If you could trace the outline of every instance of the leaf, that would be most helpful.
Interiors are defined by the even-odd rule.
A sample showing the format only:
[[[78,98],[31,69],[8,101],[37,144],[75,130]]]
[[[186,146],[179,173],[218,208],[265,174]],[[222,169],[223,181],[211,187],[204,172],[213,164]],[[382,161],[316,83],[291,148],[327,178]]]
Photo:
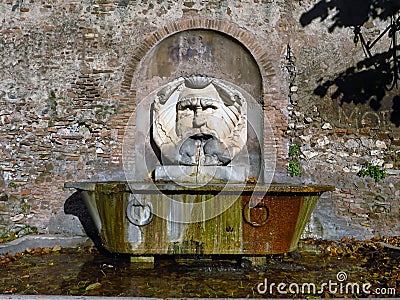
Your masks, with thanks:
[[[8,290],[4,291],[4,294],[12,294],[16,292],[17,290],[18,289],[14,287]]]
[[[52,252],[52,249],[48,247],[44,247],[46,248],[42,248],[42,253],[44,254],[48,254]]]
[[[87,291],[95,289],[101,286],[101,283],[97,282],[92,284],[91,284],[86,287],[85,290]]]
[[[79,290],[75,289],[70,289],[69,291],[69,295],[78,295],[79,294]]]
[[[55,245],[52,250],[54,252],[60,251],[61,250],[61,246],[59,245]]]

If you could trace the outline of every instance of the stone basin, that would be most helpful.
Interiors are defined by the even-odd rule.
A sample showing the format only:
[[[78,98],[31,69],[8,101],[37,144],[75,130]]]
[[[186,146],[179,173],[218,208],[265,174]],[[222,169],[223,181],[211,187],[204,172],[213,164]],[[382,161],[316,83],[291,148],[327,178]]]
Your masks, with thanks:
[[[65,182],[65,188],[75,188],[79,196],[78,200],[83,202],[93,221],[103,247],[111,253],[122,253],[141,256],[168,255],[260,255],[284,253],[294,251],[307,222],[318,199],[323,192],[335,190],[333,186],[321,185],[271,184],[209,184],[202,186],[186,184],[184,186],[173,183],[119,182]]]

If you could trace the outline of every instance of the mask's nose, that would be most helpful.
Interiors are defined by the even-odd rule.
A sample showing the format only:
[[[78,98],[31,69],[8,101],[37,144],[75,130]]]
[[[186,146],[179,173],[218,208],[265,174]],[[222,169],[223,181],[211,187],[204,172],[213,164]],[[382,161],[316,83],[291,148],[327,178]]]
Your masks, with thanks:
[[[192,121],[193,128],[200,128],[204,125],[205,125],[207,121],[205,117],[201,114],[202,108],[201,106],[196,106],[196,107],[194,111],[193,123]]]

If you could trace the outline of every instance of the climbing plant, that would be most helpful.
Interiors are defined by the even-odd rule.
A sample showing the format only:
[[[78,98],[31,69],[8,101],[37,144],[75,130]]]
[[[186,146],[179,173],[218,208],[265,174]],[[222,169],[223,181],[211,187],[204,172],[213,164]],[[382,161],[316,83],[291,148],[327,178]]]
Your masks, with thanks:
[[[296,176],[300,176],[301,174],[301,170],[300,165],[298,161],[299,154],[300,150],[300,146],[299,146],[295,144],[289,147],[289,160],[287,170],[289,175],[293,177]]]
[[[363,177],[368,176],[374,179],[376,183],[380,181],[386,177],[386,170],[379,167],[380,166],[372,165],[371,163],[367,162],[368,163],[365,163],[363,167],[357,174],[358,176]]]

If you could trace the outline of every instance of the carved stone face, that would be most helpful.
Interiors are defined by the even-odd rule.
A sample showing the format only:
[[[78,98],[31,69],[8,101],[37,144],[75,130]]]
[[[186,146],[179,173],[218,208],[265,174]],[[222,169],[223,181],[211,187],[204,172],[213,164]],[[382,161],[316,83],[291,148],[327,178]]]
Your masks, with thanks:
[[[153,116],[155,121],[153,135],[154,140],[159,147],[162,159],[168,164],[201,165],[227,165],[245,144],[247,131],[246,123],[245,102],[239,93],[215,79],[198,75],[178,80],[158,93],[158,97],[155,102]]]
[[[225,139],[231,132],[235,126],[235,125],[226,113],[227,108],[221,99],[213,86],[208,86],[202,90],[190,89],[189,93],[179,100],[177,104],[177,115],[176,132],[179,137],[183,138],[186,136],[198,134],[200,133],[211,134],[221,139]],[[235,121],[237,121],[237,116],[235,116]]]

